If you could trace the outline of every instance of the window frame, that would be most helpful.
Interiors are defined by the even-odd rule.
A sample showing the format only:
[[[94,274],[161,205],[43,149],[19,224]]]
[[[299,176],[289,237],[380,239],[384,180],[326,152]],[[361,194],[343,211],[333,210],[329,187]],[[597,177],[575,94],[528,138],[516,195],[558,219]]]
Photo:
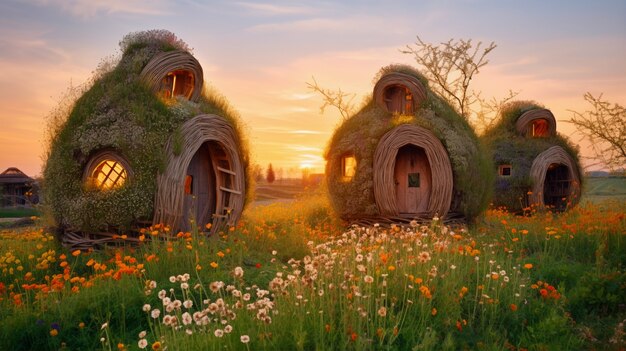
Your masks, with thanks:
[[[131,180],[133,176],[133,173],[129,163],[126,158],[119,154],[118,152],[110,150],[104,150],[93,155],[84,167],[83,178],[83,183],[88,187],[102,191],[109,191],[119,189],[125,187]],[[95,174],[101,166],[102,162],[111,161],[120,165],[125,174],[124,181],[120,184],[114,183],[114,185],[110,187],[104,187],[98,184]]]

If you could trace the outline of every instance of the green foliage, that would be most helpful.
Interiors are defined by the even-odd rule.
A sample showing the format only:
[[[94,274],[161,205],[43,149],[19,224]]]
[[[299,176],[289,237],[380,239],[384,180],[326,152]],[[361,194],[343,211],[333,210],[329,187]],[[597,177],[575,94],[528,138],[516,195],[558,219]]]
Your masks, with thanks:
[[[39,216],[41,212],[35,208],[0,208],[0,218],[18,218],[22,217]]]
[[[377,145],[384,134],[401,124],[414,124],[429,130],[440,139],[447,150],[452,166],[454,178],[454,197],[450,212],[462,213],[470,221],[484,210],[488,204],[493,180],[492,166],[488,154],[465,119],[460,116],[446,103],[427,88],[427,99],[413,115],[395,115],[382,110],[370,100],[360,111],[346,120],[336,130],[327,148],[325,156],[327,163],[326,170],[328,186],[334,208],[344,218],[357,218],[363,216],[374,216],[379,214],[375,203],[373,185],[373,158]],[[341,175],[341,156],[354,152],[357,162],[356,174],[351,181],[345,181]],[[392,65],[382,69],[378,76],[391,72],[399,72],[411,75],[423,83],[426,79],[408,65]]]
[[[163,227],[145,229],[146,241],[138,247],[120,243],[120,247],[73,255],[37,228],[10,233],[0,230],[0,350],[116,349],[120,342],[127,349],[137,349],[140,332],[145,331],[149,347],[158,340],[169,349],[204,350],[310,350],[492,350],[515,349],[540,350],[618,349],[621,345],[610,340],[620,336],[626,280],[621,268],[626,264],[623,235],[626,226],[623,203],[606,210],[587,204],[562,214],[540,213],[532,217],[521,217],[491,209],[475,228],[448,228],[435,221],[431,226],[341,228],[321,193],[292,202],[248,208],[238,227],[208,238],[196,228],[177,237],[167,236]],[[235,314],[212,314],[207,326],[183,322],[183,314],[198,312],[211,303],[227,305]],[[174,300],[193,302],[193,306],[167,309]],[[176,316],[178,328],[165,325],[165,314]],[[228,323],[233,331],[217,338],[215,330],[225,330]],[[210,290],[213,282],[223,282],[221,289]],[[236,296],[235,291],[250,294],[250,299]],[[159,319],[149,316],[155,308],[160,311]],[[249,336],[249,344],[242,343],[240,336]],[[235,267],[242,268],[242,276],[235,275]],[[187,272],[186,287],[180,281]],[[167,304],[159,294],[170,298]],[[51,278],[62,285],[50,284]],[[269,315],[271,321],[258,318]]]

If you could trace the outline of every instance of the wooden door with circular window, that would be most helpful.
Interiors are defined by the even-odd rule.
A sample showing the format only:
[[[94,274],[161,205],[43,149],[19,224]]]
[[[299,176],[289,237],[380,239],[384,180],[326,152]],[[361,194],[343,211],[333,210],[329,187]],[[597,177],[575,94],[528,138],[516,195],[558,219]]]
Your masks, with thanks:
[[[413,145],[405,145],[398,150],[394,170],[396,197],[396,203],[399,215],[412,215],[424,212],[427,212],[430,198],[432,179],[432,174],[430,165],[424,149]]]

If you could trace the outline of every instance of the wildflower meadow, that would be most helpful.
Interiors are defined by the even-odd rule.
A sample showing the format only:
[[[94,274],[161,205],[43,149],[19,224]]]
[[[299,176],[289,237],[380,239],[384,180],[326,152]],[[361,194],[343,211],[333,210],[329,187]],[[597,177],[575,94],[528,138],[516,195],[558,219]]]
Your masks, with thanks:
[[[336,218],[323,194],[314,194],[292,202],[249,207],[238,225],[207,237],[205,228],[193,227],[190,232],[171,233],[168,227],[157,225],[140,230],[140,245],[125,241],[127,235],[119,235],[119,245],[84,251],[63,248],[39,218],[37,225],[19,229],[3,229],[0,234],[0,350],[581,350],[625,350],[624,327],[626,320],[626,226],[624,201],[584,203],[562,214],[534,211],[522,216],[492,208],[473,225],[446,225],[435,217],[431,222],[400,225],[349,226]]]

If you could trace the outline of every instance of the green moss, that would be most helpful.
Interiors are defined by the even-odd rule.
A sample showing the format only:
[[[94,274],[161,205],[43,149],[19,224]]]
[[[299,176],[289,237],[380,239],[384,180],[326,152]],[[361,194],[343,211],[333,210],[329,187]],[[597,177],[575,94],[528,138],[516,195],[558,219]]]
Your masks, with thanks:
[[[160,100],[139,78],[140,72],[153,55],[164,50],[187,48],[185,44],[161,30],[156,37],[150,37],[150,32],[133,33],[134,37],[121,44],[124,52],[118,64],[109,71],[95,78],[92,85],[77,101],[57,135],[53,136],[48,157],[44,168],[45,188],[45,199],[58,225],[85,231],[91,231],[113,227],[125,230],[138,220],[151,220],[156,190],[156,176],[165,169],[165,145],[173,134],[175,144],[181,139],[179,127],[186,120],[207,111],[218,114],[233,123],[240,142],[246,175],[248,177],[248,147],[238,122],[239,118],[228,106],[227,102],[209,94],[202,96],[198,104],[184,100]],[[133,175],[123,187],[110,191],[98,191],[87,187],[83,178],[85,166],[92,156],[102,150],[114,150],[128,160]]]
[[[454,192],[451,212],[460,213],[470,220],[474,218],[487,207],[490,196],[493,179],[491,160],[469,124],[438,96],[429,90],[424,78],[416,71],[408,66],[395,65],[382,68],[376,80],[386,73],[399,72],[411,75],[422,81],[427,91],[427,98],[413,115],[394,115],[378,107],[373,101],[369,101],[362,109],[337,128],[327,148],[325,155],[327,162],[326,175],[332,203],[335,209],[343,218],[350,219],[366,216],[374,216],[379,215],[374,196],[373,183],[373,159],[376,148],[383,135],[401,124],[414,124],[429,130],[441,140],[449,154],[454,176]],[[345,182],[341,176],[341,157],[348,153],[354,153],[357,159],[357,169],[354,179]]]

